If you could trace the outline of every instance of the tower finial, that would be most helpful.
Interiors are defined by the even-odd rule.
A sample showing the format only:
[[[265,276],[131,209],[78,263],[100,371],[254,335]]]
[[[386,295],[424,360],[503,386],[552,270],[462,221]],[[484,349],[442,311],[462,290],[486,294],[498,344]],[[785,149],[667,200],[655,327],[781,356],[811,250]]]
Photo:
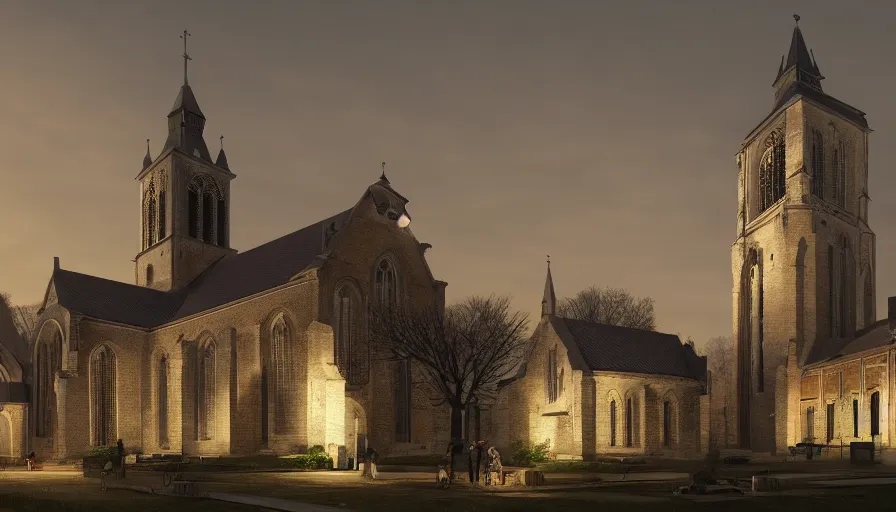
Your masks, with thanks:
[[[550,259],[550,255],[547,255],[547,264],[549,269],[550,267],[550,263],[551,263]]]
[[[795,21],[797,26],[798,26],[800,19],[801,19],[799,15],[794,13],[793,18]]]
[[[188,67],[188,61],[192,59],[187,52],[187,38],[191,36],[186,29],[180,37],[184,42],[184,52],[182,56],[184,60],[184,86],[188,85],[188,77],[187,73]]]
[[[556,315],[556,299],[550,266],[550,257],[548,254],[547,261],[548,266],[542,303],[542,319]]]
[[[386,163],[384,160],[381,164],[382,172],[380,179],[381,180],[389,182],[388,181],[387,177],[386,179],[385,170]]]
[[[150,139],[146,139],[147,147],[147,151],[149,154],[150,150]]]
[[[143,163],[143,169],[145,169],[149,167],[152,163],[152,159],[150,149],[150,139],[146,139],[147,145],[147,150]]]
[[[224,137],[222,134],[220,137],[220,151],[223,151],[223,141]]]

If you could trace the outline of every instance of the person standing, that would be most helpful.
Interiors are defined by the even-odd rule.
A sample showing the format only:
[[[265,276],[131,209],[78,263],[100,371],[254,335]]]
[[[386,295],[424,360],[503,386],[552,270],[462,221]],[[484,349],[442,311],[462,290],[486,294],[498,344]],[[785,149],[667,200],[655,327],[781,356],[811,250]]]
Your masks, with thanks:
[[[476,444],[476,457],[475,476],[475,480],[478,485],[480,478],[480,474],[482,466],[483,453],[485,444],[485,441],[480,440]]]
[[[118,478],[125,478],[125,455],[124,444],[122,439],[118,439],[116,446],[116,455],[119,462],[119,469]]]
[[[469,481],[473,486],[476,483],[475,476],[479,476],[474,474],[474,463],[475,445],[471,443],[468,448],[468,465]]]
[[[371,447],[368,447],[366,454],[366,462],[370,469],[369,475],[371,479],[377,479],[377,475],[378,475],[376,466],[378,459],[378,452]]]
[[[26,460],[27,464],[27,467],[28,471],[33,471],[36,463],[36,455],[34,451],[32,451]]]

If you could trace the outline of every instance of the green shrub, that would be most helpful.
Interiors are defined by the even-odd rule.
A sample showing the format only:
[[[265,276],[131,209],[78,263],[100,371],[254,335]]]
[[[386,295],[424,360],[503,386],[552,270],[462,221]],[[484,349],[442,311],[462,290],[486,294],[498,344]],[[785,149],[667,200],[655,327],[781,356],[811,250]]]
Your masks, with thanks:
[[[323,469],[332,469],[333,465],[333,461],[332,458],[323,453],[317,453],[315,454],[304,454],[285,457],[281,459],[285,465],[298,469],[308,470]]]
[[[321,445],[313,445],[308,451],[308,455],[316,455],[325,454],[326,452],[325,448]]]
[[[117,452],[117,446],[96,446],[91,449],[87,456],[90,457],[112,457],[116,456]]]
[[[522,466],[529,466],[546,461],[548,458],[550,444],[548,440],[531,446],[524,442],[519,440],[513,443],[511,447],[511,461],[513,465]]]

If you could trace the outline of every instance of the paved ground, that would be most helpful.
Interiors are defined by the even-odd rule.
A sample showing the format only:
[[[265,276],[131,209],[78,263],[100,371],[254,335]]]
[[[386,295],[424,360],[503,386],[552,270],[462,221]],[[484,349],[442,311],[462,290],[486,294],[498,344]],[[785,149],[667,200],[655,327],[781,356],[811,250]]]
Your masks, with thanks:
[[[667,481],[645,481],[649,474],[641,474],[639,480],[592,482],[557,482],[544,488],[510,488],[495,492],[461,483],[447,490],[435,489],[434,475],[382,474],[386,478],[374,482],[362,480],[356,472],[316,472],[307,473],[197,474],[188,476],[200,482],[200,491],[268,497],[287,500],[295,506],[291,510],[312,512],[320,505],[339,510],[369,511],[396,510],[402,512],[425,511],[479,511],[498,512],[548,510],[580,511],[600,509],[619,511],[706,510],[768,510],[824,512],[838,510],[891,510],[896,499],[896,483],[858,488],[825,488],[794,491],[744,498],[698,496],[677,498],[671,494],[680,474],[655,475]],[[75,510],[141,510],[238,512],[264,509],[256,505],[243,505],[209,500],[165,497],[120,490],[100,492],[98,479],[86,479],[75,473],[48,473],[0,472],[0,509],[49,512]],[[122,483],[161,488],[161,474],[141,474],[133,470]]]

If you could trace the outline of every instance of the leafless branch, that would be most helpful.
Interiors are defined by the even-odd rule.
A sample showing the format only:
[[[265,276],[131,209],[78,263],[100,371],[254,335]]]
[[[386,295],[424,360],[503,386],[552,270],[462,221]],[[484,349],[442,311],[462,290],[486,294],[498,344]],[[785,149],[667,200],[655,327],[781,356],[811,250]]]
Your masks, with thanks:
[[[655,330],[656,326],[653,299],[649,297],[637,298],[626,290],[618,288],[609,288],[599,289],[595,285],[579,292],[575,297],[563,299],[558,306],[558,314],[563,317],[588,321],[598,323],[649,330]]]

